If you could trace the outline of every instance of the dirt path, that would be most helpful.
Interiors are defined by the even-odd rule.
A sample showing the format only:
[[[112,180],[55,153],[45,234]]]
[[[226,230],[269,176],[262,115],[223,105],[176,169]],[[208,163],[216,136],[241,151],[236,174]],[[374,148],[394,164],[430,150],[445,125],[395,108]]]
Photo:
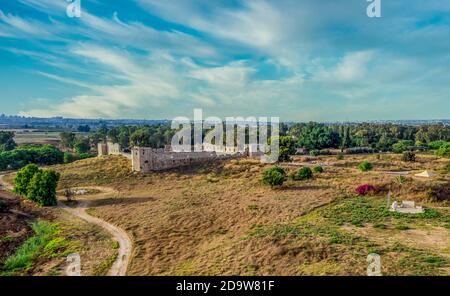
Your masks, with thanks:
[[[118,227],[98,218],[89,215],[86,211],[89,207],[89,202],[85,200],[79,202],[76,207],[72,208],[67,206],[61,202],[58,202],[58,207],[83,220],[89,223],[97,225],[103,228],[107,231],[118,241],[119,245],[118,254],[117,258],[106,275],[111,276],[125,276],[131,258],[132,250],[132,241],[126,232]],[[90,187],[84,189],[96,189],[102,192],[99,194],[111,193],[115,191],[113,189],[105,187]],[[12,190],[12,186],[3,180],[4,175],[0,175],[0,185],[3,189]]]
[[[127,233],[123,230],[105,221],[90,215],[85,210],[89,208],[89,201],[80,201],[76,208],[69,207],[62,203],[63,202],[58,202],[58,206],[64,210],[77,217],[89,223],[97,225],[105,229],[118,241],[119,245],[118,254],[117,258],[108,272],[107,276],[125,276],[127,271],[128,266],[131,258],[132,250],[132,242],[130,238]]]

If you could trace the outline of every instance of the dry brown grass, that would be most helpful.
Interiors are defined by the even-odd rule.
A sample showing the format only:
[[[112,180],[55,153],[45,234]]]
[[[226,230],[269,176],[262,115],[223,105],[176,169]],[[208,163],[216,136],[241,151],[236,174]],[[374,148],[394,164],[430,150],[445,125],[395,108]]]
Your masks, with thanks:
[[[260,184],[261,171],[268,166],[253,160],[234,160],[200,166],[144,175],[131,173],[129,160],[121,157],[109,157],[79,161],[69,165],[54,167],[63,174],[60,187],[109,186],[116,189],[117,193],[107,194],[96,201],[96,205],[91,213],[120,226],[132,236],[135,246],[134,254],[129,271],[131,275],[158,275],[205,274],[214,275],[275,274],[279,275],[296,274],[361,274],[365,271],[367,251],[358,247],[349,248],[338,244],[333,245],[321,240],[296,240],[248,237],[255,225],[268,225],[289,224],[297,218],[338,198],[353,195],[357,185],[365,183],[373,184],[382,189],[382,195],[389,186],[396,197],[426,201],[425,188],[435,182],[448,182],[447,175],[440,175],[441,180],[425,181],[412,179],[403,185],[396,187],[395,176],[383,175],[382,170],[414,169],[418,171],[427,168],[437,169],[444,161],[428,156],[418,156],[418,163],[401,163],[397,155],[382,155],[387,159],[379,159],[375,156],[352,156],[338,162],[334,157],[321,157],[317,160],[337,165],[330,167],[324,167],[325,173],[316,174],[313,180],[302,182],[287,181],[281,188],[273,190]],[[374,171],[363,173],[355,168],[363,159],[375,163]],[[291,173],[297,168],[286,167]]]

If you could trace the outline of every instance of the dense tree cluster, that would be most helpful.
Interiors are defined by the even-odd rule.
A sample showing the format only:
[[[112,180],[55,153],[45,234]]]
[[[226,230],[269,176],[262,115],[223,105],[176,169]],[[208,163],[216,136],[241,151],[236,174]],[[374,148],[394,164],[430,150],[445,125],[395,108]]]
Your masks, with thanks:
[[[64,154],[60,150],[55,147],[51,145],[44,145],[42,146],[21,146],[13,150],[8,151],[0,152],[0,170],[14,169],[18,169],[23,167],[30,163],[41,165],[51,165],[56,164],[63,163],[64,159]]]
[[[297,146],[312,149],[339,148],[343,151],[348,148],[363,147],[374,149],[380,151],[394,151],[400,153],[409,149],[423,147],[437,150],[444,144],[450,142],[450,126],[441,124],[416,126],[408,125],[393,124],[365,123],[348,125],[336,124],[328,125],[310,122],[295,124],[290,127],[288,134],[294,137],[297,141]]]

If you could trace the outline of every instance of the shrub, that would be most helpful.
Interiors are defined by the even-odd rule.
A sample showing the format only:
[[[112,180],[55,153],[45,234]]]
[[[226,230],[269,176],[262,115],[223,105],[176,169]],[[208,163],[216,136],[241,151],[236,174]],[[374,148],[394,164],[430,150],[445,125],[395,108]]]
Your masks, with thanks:
[[[394,180],[396,181],[394,182],[400,185],[403,184],[407,182],[407,178],[403,176],[399,175],[401,176],[397,176]]]
[[[435,141],[428,143],[428,147],[432,150],[437,150],[448,142],[440,140],[439,141]]]
[[[364,196],[371,193],[375,192],[375,187],[369,184],[365,184],[361,185],[356,188],[356,192],[361,196]]]
[[[64,152],[63,160],[64,164],[67,164],[72,162],[76,159],[75,158],[72,154],[68,152]]]
[[[312,170],[308,167],[301,167],[297,172],[297,173],[292,176],[292,179],[297,181],[300,180],[304,180],[311,179],[313,176]]]
[[[322,166],[315,166],[313,169],[314,172],[318,173],[322,173],[324,171]]]
[[[344,154],[342,153],[338,153],[336,157],[337,160],[343,160],[344,158]]]
[[[446,142],[448,143],[442,145],[435,153],[436,155],[444,157],[450,157],[450,142]]]
[[[20,169],[28,164],[32,163],[40,165],[51,165],[56,164],[63,163],[64,159],[64,154],[59,150],[55,147],[51,145],[45,145],[41,146],[22,146],[10,151],[0,152],[0,170],[13,169]]]
[[[319,156],[320,155],[320,151],[318,150],[311,150],[309,154],[311,155],[309,156]]]
[[[267,169],[263,171],[263,173],[262,180],[263,184],[270,185],[272,188],[276,186],[280,186],[284,183],[286,175],[285,171],[282,168],[278,167],[272,167],[274,168]]]
[[[392,146],[393,151],[396,153],[401,153],[410,149],[408,148],[414,145],[413,141],[407,140],[400,140]]]
[[[24,196],[26,196],[28,192],[28,187],[32,178],[39,170],[38,166],[34,164],[30,164],[19,170],[14,180],[14,189],[13,191],[18,194]]]
[[[363,162],[358,165],[358,167],[359,169],[364,172],[369,171],[373,169],[373,165],[370,163],[366,161]]]
[[[55,206],[57,203],[56,194],[56,190],[57,186],[60,176],[60,174],[54,171],[50,170],[36,172],[30,182],[28,187],[27,198],[30,200],[35,202],[41,206]]]
[[[96,157],[96,155],[95,154],[85,153],[81,153],[78,155],[78,159],[86,159]]]
[[[415,162],[416,158],[416,154],[413,152],[409,151],[405,151],[404,153],[403,151],[402,157],[402,161],[407,162]]]

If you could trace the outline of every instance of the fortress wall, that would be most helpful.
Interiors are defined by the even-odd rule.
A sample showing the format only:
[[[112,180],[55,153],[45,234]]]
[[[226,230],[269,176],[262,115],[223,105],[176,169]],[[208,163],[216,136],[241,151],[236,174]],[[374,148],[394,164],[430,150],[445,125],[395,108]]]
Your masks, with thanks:
[[[246,153],[226,154],[221,155],[214,152],[169,152],[163,149],[158,149],[135,147],[132,151],[132,163],[134,171],[145,172],[164,170],[195,164],[207,163],[215,160],[236,158],[245,157]]]

